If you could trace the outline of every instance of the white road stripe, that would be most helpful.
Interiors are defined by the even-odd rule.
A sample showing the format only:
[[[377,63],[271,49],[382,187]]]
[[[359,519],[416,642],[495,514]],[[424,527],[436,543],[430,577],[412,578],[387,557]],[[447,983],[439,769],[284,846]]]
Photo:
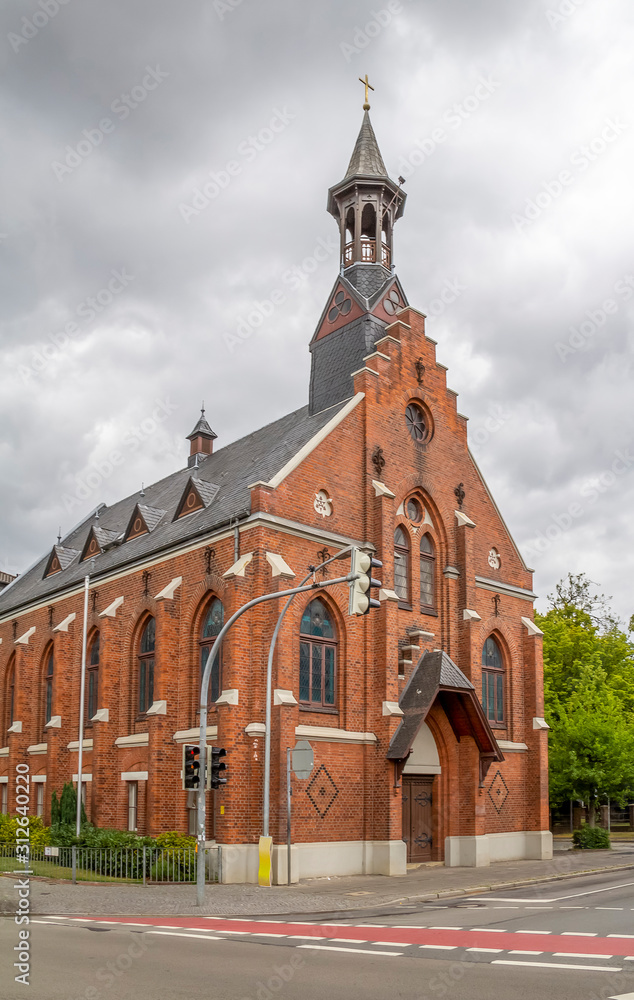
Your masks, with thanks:
[[[600,907],[598,906],[593,909],[600,910],[621,911],[625,908],[621,907]]]
[[[437,944],[436,945],[430,944],[423,944],[418,947],[425,949],[447,950],[456,950],[458,946],[453,946]]]
[[[415,943],[410,942],[384,941],[373,941],[372,944],[381,946],[402,947],[406,948],[411,946]]]
[[[634,935],[619,933],[616,933],[612,934],[608,934],[607,937],[610,938],[615,938],[634,939]]]
[[[468,952],[491,953],[501,953],[504,949],[489,948],[483,947],[470,947],[465,950]]]
[[[516,931],[515,933],[523,934],[542,935],[549,935],[553,932],[544,930],[525,930],[521,931]]]
[[[499,964],[515,966],[530,967],[551,968],[568,970],[612,972],[622,972],[621,967],[578,965],[549,962],[524,962],[517,960],[498,960],[492,960],[492,964]]]
[[[326,940],[326,937],[322,935],[288,935],[289,939],[302,940]]]
[[[212,941],[219,941],[223,940],[222,938],[206,934],[186,933],[183,932],[179,933],[172,931],[150,930],[148,933],[165,936],[184,937],[202,939]]]
[[[544,951],[516,950],[510,950],[508,954],[527,955],[535,955],[535,956],[544,954]]]
[[[367,954],[384,957],[397,957],[402,955],[402,952],[379,952],[367,949],[342,948],[333,946],[321,945],[306,945],[299,945],[296,947],[313,950],[324,950],[338,952]]]
[[[571,953],[555,952],[554,955],[558,957],[566,957],[590,959],[603,959],[607,960],[613,958],[613,956],[593,953]]]
[[[627,994],[623,994],[611,997],[609,1000],[634,1000],[634,993],[629,993]]]
[[[579,897],[606,892],[614,891],[618,889],[632,887],[634,883],[624,883],[599,889],[591,890],[565,895],[560,897],[544,898],[541,903],[554,903],[566,899]],[[527,903],[535,903],[538,901],[534,898],[528,898],[497,897],[483,896],[475,896],[473,897],[467,897],[467,901],[492,902]]]
[[[598,936],[598,932],[591,932],[565,931],[561,932],[562,936],[588,937]]]
[[[282,933],[268,932],[246,932],[250,937],[257,936],[284,938],[288,935]]]
[[[490,933],[510,933],[506,929],[492,928],[465,928],[465,930]]]

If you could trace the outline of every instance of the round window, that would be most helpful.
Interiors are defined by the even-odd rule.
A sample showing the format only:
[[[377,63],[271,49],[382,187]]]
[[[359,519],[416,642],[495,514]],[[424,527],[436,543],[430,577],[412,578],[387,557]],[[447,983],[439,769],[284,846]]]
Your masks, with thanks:
[[[423,519],[424,514],[422,506],[418,499],[413,497],[406,502],[406,512],[408,519],[414,523],[420,523]]]
[[[415,403],[410,403],[407,407],[405,413],[406,422],[410,435],[415,442],[422,443],[426,441],[429,437],[429,427],[426,415],[422,407]]]
[[[350,311],[352,307],[352,300],[346,296],[344,291],[340,289],[335,296],[332,302],[331,307],[328,313],[328,320],[331,324],[340,316],[346,316]]]

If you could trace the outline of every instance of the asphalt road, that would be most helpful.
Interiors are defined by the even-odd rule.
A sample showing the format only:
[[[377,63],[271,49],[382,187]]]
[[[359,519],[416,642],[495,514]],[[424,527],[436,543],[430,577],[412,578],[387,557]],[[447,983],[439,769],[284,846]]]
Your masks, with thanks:
[[[194,917],[35,917],[29,926],[30,982],[26,995],[40,1000],[190,1000],[211,997],[221,1000],[361,1000],[442,997],[458,1000],[525,999],[596,1000],[612,997],[634,999],[634,877],[599,875],[507,892],[502,897],[493,893],[432,904],[410,904],[344,915],[281,916],[258,919]],[[7,1000],[25,996],[25,986],[14,981],[14,946],[18,944],[19,927],[7,917],[0,927],[0,995]]]

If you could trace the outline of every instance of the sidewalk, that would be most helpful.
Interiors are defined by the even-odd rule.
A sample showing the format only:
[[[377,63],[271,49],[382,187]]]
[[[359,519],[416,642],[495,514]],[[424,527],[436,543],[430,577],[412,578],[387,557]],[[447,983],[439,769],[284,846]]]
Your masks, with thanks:
[[[146,886],[79,883],[75,885],[47,880],[31,880],[31,914],[174,915],[209,915],[232,916],[301,913],[321,913],[400,904],[451,897],[526,884],[537,885],[576,875],[634,869],[634,849],[618,844],[612,851],[557,851],[552,861],[518,861],[497,863],[485,868],[446,868],[442,865],[421,865],[398,877],[368,876],[335,877],[304,880],[296,886],[264,888],[253,885],[207,885],[206,904],[201,912],[195,905],[195,885]],[[0,878],[0,913],[13,914],[17,899],[10,877]]]

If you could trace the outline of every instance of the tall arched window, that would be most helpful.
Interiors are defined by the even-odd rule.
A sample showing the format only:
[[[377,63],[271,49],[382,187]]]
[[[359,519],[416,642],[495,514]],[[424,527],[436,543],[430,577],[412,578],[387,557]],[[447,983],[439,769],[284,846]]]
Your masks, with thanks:
[[[421,538],[420,547],[420,596],[421,610],[430,609],[434,608],[435,600],[435,554],[433,542],[429,534],[425,533]]]
[[[47,654],[46,659],[44,682],[44,710],[45,724],[51,721],[53,709],[53,695],[54,673],[54,651],[52,646]]]
[[[216,639],[224,624],[224,608],[220,599],[214,598],[211,602],[204,618],[200,641],[200,671],[199,684],[196,694],[198,695],[204,669]],[[208,702],[214,703],[219,698],[221,675],[219,657],[217,657],[212,666],[209,688],[209,695]]]
[[[394,588],[401,606],[410,607],[410,554],[409,539],[403,528],[399,526],[396,529],[394,537]]]
[[[337,636],[330,612],[322,600],[316,599],[308,604],[300,621],[299,704],[316,709],[334,709],[336,705]]]
[[[89,652],[87,668],[86,687],[86,711],[87,723],[91,720],[98,710],[98,683],[100,652],[100,633],[97,632],[92,641]]]
[[[5,732],[10,728],[14,721],[15,703],[15,656],[10,661],[7,669],[5,685],[4,721],[4,728]]]
[[[503,659],[499,645],[493,636],[489,636],[484,645],[482,655],[482,704],[486,715],[490,723],[494,725],[503,725],[505,717],[504,706],[505,699],[504,684],[505,673]]]
[[[145,713],[153,703],[154,687],[155,641],[156,622],[154,618],[150,618],[145,625],[141,638],[138,657],[139,661],[139,668],[138,677],[139,713]]]

